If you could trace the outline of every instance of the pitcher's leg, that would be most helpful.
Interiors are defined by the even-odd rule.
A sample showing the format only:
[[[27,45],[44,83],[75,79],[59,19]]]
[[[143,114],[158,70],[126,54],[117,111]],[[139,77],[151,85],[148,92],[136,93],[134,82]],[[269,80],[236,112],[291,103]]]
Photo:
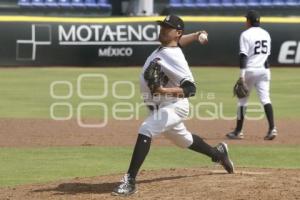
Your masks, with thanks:
[[[137,192],[135,183],[136,183],[135,179],[141,166],[143,163],[150,149],[151,141],[151,137],[146,136],[141,134],[138,134],[137,140],[135,145],[130,164],[127,174],[124,175],[123,179],[119,185],[113,189],[112,195],[123,196],[127,196]]]
[[[151,138],[147,136],[140,134],[139,133],[137,139],[132,156],[130,165],[127,173],[133,178],[135,179],[137,174],[147,155],[150,149],[151,143]]]
[[[228,173],[233,173],[234,169],[233,164],[229,158],[227,145],[225,143],[221,143],[214,147],[205,142],[202,138],[195,134],[191,134],[186,128],[183,123],[180,123],[170,130],[165,133],[165,136],[172,141],[177,145],[183,148],[187,148],[196,152],[206,155],[211,158],[213,162],[218,162],[225,168]]]

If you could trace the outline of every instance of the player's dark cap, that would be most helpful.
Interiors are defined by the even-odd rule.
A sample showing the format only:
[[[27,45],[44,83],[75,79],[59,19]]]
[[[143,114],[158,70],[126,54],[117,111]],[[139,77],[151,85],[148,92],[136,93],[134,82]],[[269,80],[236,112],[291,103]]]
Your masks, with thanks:
[[[157,20],[158,24],[162,25],[166,25],[175,29],[180,30],[184,30],[184,24],[183,20],[179,17],[175,15],[168,15],[163,21],[159,20],[158,22]]]
[[[259,23],[260,21],[260,15],[257,11],[253,10],[249,10],[246,15],[245,17],[251,22],[251,24]]]

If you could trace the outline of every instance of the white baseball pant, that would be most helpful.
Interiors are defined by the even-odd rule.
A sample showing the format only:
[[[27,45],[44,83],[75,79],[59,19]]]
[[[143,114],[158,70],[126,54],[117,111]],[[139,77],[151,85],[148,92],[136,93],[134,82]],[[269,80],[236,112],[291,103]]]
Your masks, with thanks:
[[[270,69],[261,68],[259,69],[247,69],[245,75],[245,83],[247,86],[249,90],[250,93],[254,86],[255,87],[259,98],[261,103],[264,105],[270,103],[271,103],[269,92],[270,88],[270,82],[271,78]],[[248,99],[249,95],[248,97],[242,98],[238,100],[238,106],[247,106]]]
[[[145,120],[142,124],[139,129],[139,134],[142,134],[152,138],[160,134],[162,134],[167,138],[180,147],[185,148],[189,147],[193,142],[192,134],[187,130],[183,122],[188,116],[189,112],[189,103],[187,99],[180,99],[176,101],[160,104],[158,110],[154,110]]]

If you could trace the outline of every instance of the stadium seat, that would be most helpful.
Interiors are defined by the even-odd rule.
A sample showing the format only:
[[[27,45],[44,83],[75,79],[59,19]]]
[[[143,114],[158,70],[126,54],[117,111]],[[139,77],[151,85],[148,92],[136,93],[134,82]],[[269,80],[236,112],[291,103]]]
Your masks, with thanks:
[[[252,8],[256,7],[260,7],[260,0],[248,0],[248,6]]]
[[[55,0],[45,0],[45,5],[49,7],[54,8],[58,7],[57,1]]]
[[[260,5],[263,7],[272,7],[273,3],[272,4],[272,0],[261,0]]]
[[[65,8],[71,8],[71,4],[70,0],[58,0],[58,3],[57,3],[60,7]]]
[[[195,1],[193,0],[183,0],[182,3],[184,7],[189,7],[190,8],[195,7]]]
[[[85,4],[87,7],[94,8],[98,8],[97,1],[95,0],[85,0]]]
[[[289,6],[299,6],[300,5],[300,1],[298,0],[286,0],[286,5]]]
[[[196,6],[196,7],[203,8],[208,8],[208,4],[207,0],[196,0],[196,4],[195,2]]]
[[[283,0],[273,0],[273,4],[272,2],[273,6],[278,6],[276,7],[281,6],[285,6],[285,1]]]
[[[222,3],[222,6],[227,8],[234,7],[233,2],[233,0],[222,0],[221,5]]]
[[[111,9],[111,4],[109,4],[107,0],[98,0],[97,5],[101,8],[106,8]]]
[[[19,6],[24,7],[31,7],[31,0],[19,0],[18,3]]]
[[[78,8],[84,8],[85,6],[85,4],[83,0],[72,0],[71,5],[73,6],[71,7]]]
[[[175,7],[175,8],[184,6],[182,5],[182,1],[180,0],[170,0],[169,3],[170,7]]]
[[[222,7],[221,1],[219,0],[208,0],[208,3],[209,7],[220,8]]]
[[[246,0],[234,0],[234,6],[242,8],[240,7],[247,7],[247,3]]]
[[[32,0],[32,4],[31,2],[32,6],[37,7],[45,7],[46,6],[44,2],[44,0]]]
[[[89,8],[111,8],[111,5],[106,2],[108,1],[104,0],[97,0],[99,1],[95,0],[85,0],[85,5]]]

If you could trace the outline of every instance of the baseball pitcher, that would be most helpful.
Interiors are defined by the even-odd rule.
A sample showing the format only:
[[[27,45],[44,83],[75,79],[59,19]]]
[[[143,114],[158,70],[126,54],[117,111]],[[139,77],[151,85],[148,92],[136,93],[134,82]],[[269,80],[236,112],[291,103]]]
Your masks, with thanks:
[[[137,174],[149,151],[152,138],[160,134],[162,134],[180,147],[189,149],[209,156],[213,162],[217,162],[221,164],[229,174],[234,172],[234,166],[228,155],[228,149],[226,143],[219,143],[216,147],[212,147],[197,135],[188,131],[183,122],[187,118],[189,111],[189,102],[188,98],[195,95],[196,91],[196,87],[193,76],[190,70],[189,66],[181,49],[181,45],[185,45],[198,39],[200,32],[183,36],[184,26],[182,19],[173,15],[169,15],[162,21],[157,21],[161,27],[159,38],[161,45],[147,58],[140,76],[140,87],[145,103],[149,107],[150,114],[140,126],[137,139],[129,168],[122,181],[113,191],[111,195],[126,196],[137,192],[135,182]]]

